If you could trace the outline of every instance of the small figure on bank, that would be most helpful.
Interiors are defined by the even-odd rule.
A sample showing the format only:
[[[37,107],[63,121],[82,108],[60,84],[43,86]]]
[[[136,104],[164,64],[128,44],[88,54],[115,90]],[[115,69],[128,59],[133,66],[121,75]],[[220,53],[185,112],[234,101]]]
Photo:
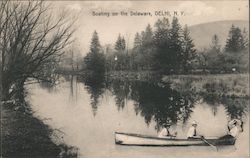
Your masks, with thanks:
[[[171,137],[176,137],[177,133],[176,131],[175,134],[176,135],[172,135],[169,130],[171,125],[170,123],[165,123],[164,125],[163,123],[163,128],[158,135],[158,137],[164,138],[168,137],[173,138]]]
[[[193,120],[192,125],[189,129],[187,133],[187,138],[190,139],[198,138],[202,138],[203,136],[197,134],[197,123],[198,122],[194,121]]]

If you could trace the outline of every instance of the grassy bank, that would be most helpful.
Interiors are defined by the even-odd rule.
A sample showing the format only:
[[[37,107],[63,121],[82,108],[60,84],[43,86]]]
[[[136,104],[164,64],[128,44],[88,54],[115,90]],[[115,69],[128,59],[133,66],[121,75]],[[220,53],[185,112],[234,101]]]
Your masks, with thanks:
[[[77,157],[77,150],[73,147],[69,147],[62,143],[54,143],[57,141],[52,141],[51,137],[54,133],[52,129],[37,118],[34,117],[29,107],[26,103],[24,104],[12,102],[6,103],[1,104],[1,135],[2,149],[1,153],[3,158],[54,158],[58,157],[67,158]]]
[[[210,94],[218,96],[236,97],[249,98],[249,74],[221,74],[215,75],[209,74],[211,75],[176,75],[164,76],[161,80],[165,83],[170,84],[171,88],[178,90],[176,91],[189,92],[191,91],[198,94]]]
[[[156,73],[157,72],[147,71],[134,72],[128,71],[113,71],[107,73],[107,77],[112,79],[125,80],[131,80],[147,81],[162,82],[181,93],[188,93],[192,92],[193,94],[202,95],[214,95],[218,97],[232,97],[249,98],[249,74],[215,74],[193,75],[166,75],[162,76]]]
[[[161,77],[162,76],[156,73],[158,72],[148,71],[138,71],[140,72],[136,71],[111,71],[107,73],[106,72],[106,76],[113,79],[117,79],[121,80],[125,79],[130,80],[138,80],[142,81],[159,80]]]

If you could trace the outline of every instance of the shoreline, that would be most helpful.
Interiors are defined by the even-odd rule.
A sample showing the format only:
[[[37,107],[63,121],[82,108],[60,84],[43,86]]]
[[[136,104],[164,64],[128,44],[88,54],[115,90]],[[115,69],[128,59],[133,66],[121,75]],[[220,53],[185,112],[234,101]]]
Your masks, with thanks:
[[[33,112],[30,109],[29,105],[25,102],[24,104],[12,101],[14,102],[1,103],[1,135],[1,141],[2,145],[1,152],[1,157],[8,158],[25,158],[29,157],[36,158],[53,158],[58,157],[73,158],[77,158],[77,148],[62,143],[56,144],[52,139],[52,134],[54,133],[54,129],[52,129],[47,125],[43,123],[43,121],[38,118],[33,116]]]

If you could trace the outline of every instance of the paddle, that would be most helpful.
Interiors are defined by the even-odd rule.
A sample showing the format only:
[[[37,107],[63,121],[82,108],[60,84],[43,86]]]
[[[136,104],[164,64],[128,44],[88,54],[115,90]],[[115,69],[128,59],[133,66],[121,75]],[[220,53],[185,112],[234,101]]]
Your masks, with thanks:
[[[213,148],[217,150],[215,151],[218,151],[218,148],[214,145],[210,143],[203,137],[201,137],[201,141],[202,140],[207,144]]]

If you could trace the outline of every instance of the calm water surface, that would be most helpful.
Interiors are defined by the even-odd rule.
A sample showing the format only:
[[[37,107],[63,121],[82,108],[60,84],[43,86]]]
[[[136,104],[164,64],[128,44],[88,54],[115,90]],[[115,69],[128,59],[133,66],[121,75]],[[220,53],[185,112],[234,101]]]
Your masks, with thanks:
[[[68,76],[61,80],[60,84],[53,88],[48,88],[44,85],[35,85],[29,88],[31,95],[29,98],[36,115],[43,119],[47,118],[45,123],[49,124],[53,128],[60,129],[64,133],[64,141],[68,144],[79,148],[80,157],[93,158],[127,158],[131,157],[142,158],[185,158],[189,157],[210,158],[234,157],[245,158],[249,158],[249,135],[248,100],[240,99],[224,99],[220,100],[209,97],[200,98],[194,94],[177,92],[169,88],[158,83],[135,82],[121,81],[108,81],[104,82],[101,78],[97,80],[89,79],[84,79]],[[244,130],[240,135],[234,147],[220,147],[218,152],[209,146],[203,147],[131,147],[115,145],[114,140],[114,131],[156,135],[164,122],[171,122],[173,130],[178,132],[178,137],[185,137],[188,128],[193,120],[198,121],[198,132],[206,136],[220,136],[225,134],[227,130],[226,124],[230,117],[237,117],[243,119],[245,123]]]

